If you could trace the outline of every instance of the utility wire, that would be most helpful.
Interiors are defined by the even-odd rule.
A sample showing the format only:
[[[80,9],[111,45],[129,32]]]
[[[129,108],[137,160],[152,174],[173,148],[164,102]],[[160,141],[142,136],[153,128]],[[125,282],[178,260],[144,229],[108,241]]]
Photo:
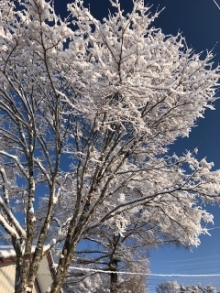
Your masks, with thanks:
[[[183,262],[189,261],[193,260],[191,261],[196,260],[203,259],[215,257],[220,257],[220,254],[217,254],[215,255],[203,257],[194,258],[184,259],[177,260],[163,261],[167,263],[168,262],[170,263]]]
[[[77,267],[71,266],[70,269],[75,270],[86,271],[90,271],[99,273],[112,274],[116,274],[135,275],[151,276],[160,277],[190,277],[194,278],[199,277],[220,277],[220,273],[216,274],[164,274],[146,273],[140,273],[121,271],[109,271],[98,269],[85,268],[81,267]]]
[[[192,266],[200,264],[217,263],[216,262],[220,263],[220,260],[215,260],[211,261],[201,262],[192,263],[188,264],[190,263],[184,264],[185,263],[177,264],[169,264],[165,266],[174,267],[175,267],[179,266],[177,267],[182,266]]]

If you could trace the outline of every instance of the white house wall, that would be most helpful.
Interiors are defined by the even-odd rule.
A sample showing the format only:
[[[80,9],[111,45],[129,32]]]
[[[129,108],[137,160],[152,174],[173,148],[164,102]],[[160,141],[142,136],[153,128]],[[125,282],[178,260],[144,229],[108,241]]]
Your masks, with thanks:
[[[48,288],[51,284],[53,280],[51,276],[50,269],[48,263],[47,257],[45,255],[41,261],[37,276],[37,278],[38,284],[42,293],[45,293]]]
[[[6,265],[0,266],[0,293],[14,293],[15,275],[15,265],[13,264],[10,264]],[[34,289],[34,293],[40,293],[36,290],[36,286]]]

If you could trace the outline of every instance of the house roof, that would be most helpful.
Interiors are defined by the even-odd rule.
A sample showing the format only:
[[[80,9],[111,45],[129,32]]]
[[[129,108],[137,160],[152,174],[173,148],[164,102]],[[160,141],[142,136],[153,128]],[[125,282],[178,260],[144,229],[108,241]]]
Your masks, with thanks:
[[[16,255],[14,250],[12,246],[5,246],[1,245],[0,248],[0,267],[4,265],[7,265],[15,262],[16,258]]]

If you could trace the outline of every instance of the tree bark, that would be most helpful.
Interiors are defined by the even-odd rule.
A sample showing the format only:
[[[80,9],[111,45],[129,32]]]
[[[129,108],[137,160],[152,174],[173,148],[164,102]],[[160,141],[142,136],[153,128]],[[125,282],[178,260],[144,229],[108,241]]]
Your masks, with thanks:
[[[110,293],[117,293],[118,278],[117,269],[118,260],[114,258],[109,264],[109,269],[113,272],[110,275]]]

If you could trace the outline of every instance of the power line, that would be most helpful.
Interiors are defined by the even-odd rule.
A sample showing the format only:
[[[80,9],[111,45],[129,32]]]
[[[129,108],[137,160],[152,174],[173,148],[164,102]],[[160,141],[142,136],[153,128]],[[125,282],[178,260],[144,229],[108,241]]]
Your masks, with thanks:
[[[215,260],[211,261],[201,262],[192,263],[188,264],[190,263],[184,264],[176,264],[178,265],[173,264],[169,265],[170,267],[183,266],[188,265],[186,266],[191,266],[199,264],[205,264],[209,263],[220,262],[220,260]]]
[[[121,271],[109,271],[98,269],[85,268],[79,267],[75,267],[71,266],[70,269],[84,271],[90,271],[102,273],[109,274],[117,274],[134,275],[152,276],[157,277],[190,277],[194,278],[199,277],[220,277],[220,273],[218,274],[164,274],[146,273],[140,273]]]
[[[176,262],[184,262],[193,260],[204,259],[214,257],[218,257],[216,256],[220,257],[220,254],[216,254],[216,255],[209,256],[196,258],[184,259],[185,260],[181,259],[183,260],[178,260],[164,261],[165,262],[175,263]]]

